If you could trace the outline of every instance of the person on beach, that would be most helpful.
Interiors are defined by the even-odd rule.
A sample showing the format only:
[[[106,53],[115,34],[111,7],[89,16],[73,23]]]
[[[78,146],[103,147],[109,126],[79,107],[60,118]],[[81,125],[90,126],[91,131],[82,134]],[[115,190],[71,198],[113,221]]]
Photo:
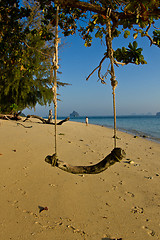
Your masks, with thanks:
[[[86,126],[88,126],[88,118],[87,116],[85,120]]]

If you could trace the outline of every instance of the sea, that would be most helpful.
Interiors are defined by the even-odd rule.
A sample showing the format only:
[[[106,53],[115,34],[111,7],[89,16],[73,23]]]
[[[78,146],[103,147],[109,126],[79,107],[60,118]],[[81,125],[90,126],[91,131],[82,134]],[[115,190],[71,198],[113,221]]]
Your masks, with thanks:
[[[136,115],[132,116],[117,116],[116,122],[117,128],[118,130],[132,134],[136,136],[144,137],[149,139],[160,143],[160,116],[152,115],[146,115],[148,116],[143,115],[141,116]],[[91,124],[100,125],[105,127],[113,128],[114,126],[114,120],[112,116],[92,116],[88,117],[90,125]],[[77,117],[73,118],[70,118],[71,121],[73,121],[85,123],[85,117]]]

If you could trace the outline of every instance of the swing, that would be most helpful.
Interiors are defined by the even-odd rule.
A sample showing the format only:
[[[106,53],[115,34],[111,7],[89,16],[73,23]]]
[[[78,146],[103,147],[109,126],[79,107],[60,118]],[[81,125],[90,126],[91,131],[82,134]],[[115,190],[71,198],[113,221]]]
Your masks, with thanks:
[[[53,95],[54,95],[53,99],[54,107],[55,123],[54,127],[55,127],[54,133],[55,131],[55,154],[46,156],[45,161],[50,164],[54,167],[55,166],[62,170],[75,174],[97,174],[105,170],[117,162],[119,162],[124,158],[126,154],[125,153],[121,148],[117,148],[116,145],[116,138],[117,140],[116,131],[116,117],[115,96],[115,89],[117,85],[118,82],[115,80],[114,63],[112,44],[111,31],[111,24],[109,20],[110,12],[111,11],[107,12],[108,22],[107,20],[108,33],[108,37],[106,37],[107,48],[109,52],[109,55],[111,67],[110,75],[111,73],[111,81],[113,98],[114,120],[114,148],[109,155],[108,155],[101,161],[94,165],[88,166],[73,166],[69,164],[64,162],[57,157],[57,81],[58,59],[58,45],[59,41],[58,36],[58,19],[59,7],[57,3],[56,19],[55,38],[55,49],[53,62],[54,66],[54,86],[52,87]]]

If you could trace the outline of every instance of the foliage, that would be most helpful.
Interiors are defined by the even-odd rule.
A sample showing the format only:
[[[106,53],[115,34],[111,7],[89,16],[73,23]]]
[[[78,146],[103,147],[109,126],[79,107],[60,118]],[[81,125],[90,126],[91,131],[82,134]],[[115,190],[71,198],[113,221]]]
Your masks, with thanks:
[[[15,103],[10,106],[12,114],[13,113],[17,113],[18,111],[18,107]]]
[[[0,2],[0,17],[1,15],[0,22],[0,33],[1,31],[0,46],[1,51],[0,58],[0,67],[1,71],[0,88],[1,96],[0,94],[1,111],[3,111],[2,100],[4,103],[8,101],[6,94],[8,91],[10,86],[8,80],[12,78],[15,73],[16,75],[16,70],[22,51],[22,46],[19,42],[24,39],[24,35],[22,31],[22,26],[19,22],[19,19],[23,18],[23,16],[27,16],[29,14],[22,8],[20,9],[16,6],[18,6],[18,1],[16,0],[12,0],[14,1],[6,1]],[[12,105],[12,103],[15,103],[9,101],[8,106]],[[16,68],[13,68],[15,64]],[[8,79],[6,75],[7,75],[8,73]]]
[[[118,48],[114,53],[114,57],[120,62],[126,63],[126,64],[130,63],[134,63],[138,65],[141,63],[142,64],[146,64],[146,60],[145,62],[143,55],[142,54],[142,48],[137,48],[137,46],[138,46],[136,41],[134,41],[132,45],[132,43],[129,43],[128,48],[127,50],[125,47],[122,47],[122,49]]]
[[[160,31],[156,30],[154,31],[153,32],[153,40],[158,47],[160,47]]]
[[[146,63],[142,54],[142,48],[138,46],[136,41],[139,37],[147,37],[150,43],[160,47],[160,30],[156,28],[156,24],[159,20],[160,16],[160,4],[159,0],[144,0],[140,1],[134,0],[86,0],[82,1],[78,0],[35,0],[25,1],[31,3],[23,7],[19,7],[19,0],[6,0],[0,2],[0,67],[1,71],[0,88],[0,101],[1,111],[9,111],[12,104],[16,104],[20,110],[26,107],[33,107],[38,103],[43,105],[51,102],[52,98],[52,91],[51,93],[52,81],[53,65],[54,41],[54,31],[57,2],[59,5],[59,26],[64,36],[74,35],[77,31],[85,42],[86,47],[91,46],[93,37],[98,38],[106,43],[106,51],[99,65],[96,69],[99,69],[98,73],[100,73],[102,63],[107,58],[111,58],[111,52],[113,52],[114,64],[124,64],[133,63],[138,65]],[[112,50],[112,46],[109,42],[109,39],[113,40],[121,35],[126,39],[132,32],[134,41],[126,47],[119,48]],[[111,26],[111,37],[109,31],[109,26]],[[64,84],[59,82],[59,85],[66,85]],[[99,76],[102,82],[104,80]]]
[[[38,103],[42,105],[52,102],[53,96],[52,89],[51,73],[54,50],[54,43],[50,40],[54,35],[54,28],[50,25],[43,25],[43,16],[39,6],[34,3],[34,1],[27,1],[28,5],[24,8],[19,8],[17,4],[18,1],[14,0],[15,1],[5,1],[5,4],[1,3],[1,23],[2,21],[0,47],[1,51],[0,64],[1,73],[0,80],[0,104],[2,112],[11,112],[14,103],[17,107],[17,110],[21,110],[27,107],[34,107]],[[67,84],[58,81],[58,86],[63,86]]]
[[[108,16],[111,23],[111,34],[113,39],[121,34],[126,38],[133,32],[133,38],[136,39],[139,33],[141,37],[148,37],[150,43],[155,45],[160,46],[160,32],[158,29],[153,31],[156,22],[160,17],[160,4],[159,0],[144,0],[140,1],[134,0],[129,1],[127,0],[111,0],[101,0],[95,1],[91,0],[85,1],[62,0],[56,1],[46,0],[38,0],[45,14],[45,18],[50,20],[54,26],[55,22],[55,14],[57,1],[60,6],[59,19],[59,25],[65,37],[66,36],[73,35],[78,31],[80,35],[85,41],[85,46],[91,46],[93,37],[99,38],[102,40],[104,40],[108,34],[108,30],[106,26],[108,20]],[[136,44],[134,40],[134,44],[130,43],[128,49],[124,48],[120,49],[115,49],[114,55],[116,59],[126,64],[131,63],[140,64],[146,64],[142,55],[142,49],[134,47]],[[149,35],[149,31],[151,31],[152,37]]]

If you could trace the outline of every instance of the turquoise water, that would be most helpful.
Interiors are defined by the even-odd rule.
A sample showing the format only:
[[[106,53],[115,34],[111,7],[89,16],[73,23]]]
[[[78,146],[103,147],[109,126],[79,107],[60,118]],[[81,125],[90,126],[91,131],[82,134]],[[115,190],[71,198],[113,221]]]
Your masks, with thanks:
[[[128,132],[135,135],[141,136],[145,136],[149,138],[150,139],[160,142],[160,117],[151,115],[153,116],[117,116],[117,129],[120,130]],[[113,117],[108,117],[101,116],[97,117],[93,116],[94,117],[88,117],[90,125],[91,124],[102,125],[104,126],[113,128]],[[80,122],[85,122],[85,117],[79,117],[77,118],[72,118],[69,120],[73,121]]]

